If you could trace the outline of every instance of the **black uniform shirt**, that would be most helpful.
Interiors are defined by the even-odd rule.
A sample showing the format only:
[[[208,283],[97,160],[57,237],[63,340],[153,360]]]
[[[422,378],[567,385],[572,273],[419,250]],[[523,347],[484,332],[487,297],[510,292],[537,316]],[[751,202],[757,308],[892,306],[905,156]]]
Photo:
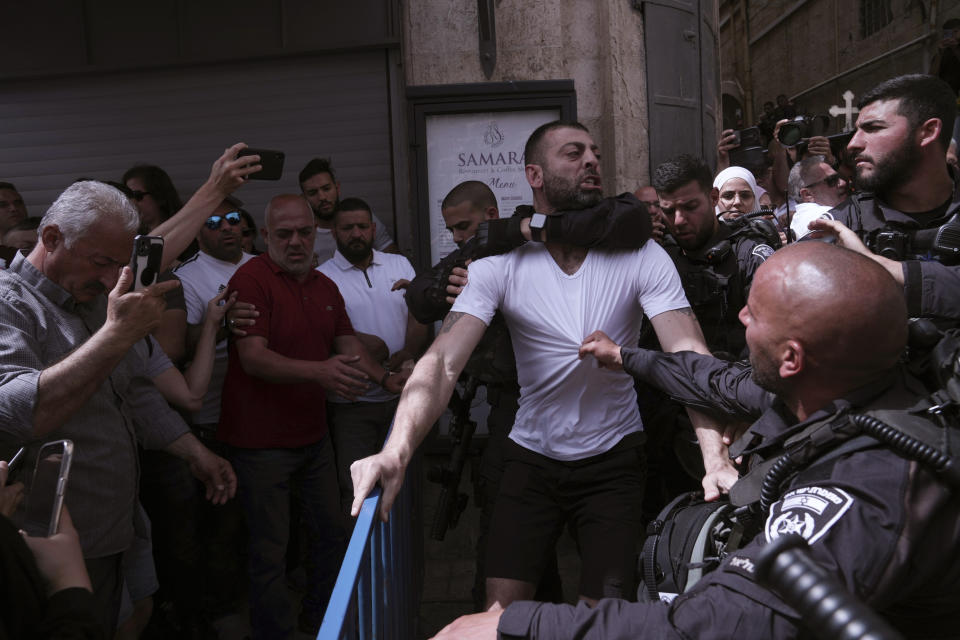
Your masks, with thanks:
[[[909,638],[943,638],[960,636],[960,524],[960,498],[919,465],[884,447],[856,450],[825,463],[811,465],[789,482],[779,500],[772,506],[763,531],[749,545],[725,558],[723,564],[670,604],[602,600],[595,608],[522,602],[509,606],[498,625],[502,638],[604,638],[699,638],[794,638],[804,635],[798,614],[753,578],[757,556],[769,539],[795,531],[807,538],[814,559]],[[799,424],[775,397],[752,382],[743,366],[689,353],[665,354],[624,349],[625,369],[660,370],[648,377],[660,379],[673,397],[697,401],[698,406],[760,417],[751,429],[752,450],[762,450],[808,424],[886,394],[902,395],[901,377],[893,374],[838,401]]]

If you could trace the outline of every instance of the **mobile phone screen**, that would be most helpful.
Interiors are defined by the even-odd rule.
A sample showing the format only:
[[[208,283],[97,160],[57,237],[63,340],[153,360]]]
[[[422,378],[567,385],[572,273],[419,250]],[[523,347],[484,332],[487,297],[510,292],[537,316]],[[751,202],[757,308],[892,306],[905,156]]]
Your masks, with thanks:
[[[38,456],[36,466],[23,503],[23,513],[20,525],[29,535],[47,537],[57,532],[71,462],[73,443],[67,439],[55,442],[45,444],[41,449]]]

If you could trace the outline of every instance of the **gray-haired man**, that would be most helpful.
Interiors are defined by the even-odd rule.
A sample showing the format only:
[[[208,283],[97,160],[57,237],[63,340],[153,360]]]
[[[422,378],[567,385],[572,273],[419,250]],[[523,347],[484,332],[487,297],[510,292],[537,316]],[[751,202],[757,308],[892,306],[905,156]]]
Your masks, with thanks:
[[[35,450],[42,442],[68,437],[76,446],[66,500],[79,534],[98,606],[96,613],[109,638],[117,620],[120,599],[121,559],[141,524],[135,516],[137,500],[137,442],[148,448],[161,448],[187,459],[194,474],[206,484],[208,497],[219,504],[235,493],[236,479],[228,463],[202,446],[145,376],[146,335],[158,325],[164,306],[163,294],[178,284],[169,281],[129,293],[132,276],[127,265],[139,220],[136,209],[120,191],[103,183],[88,181],[72,185],[53,203],[40,224],[40,242],[27,257],[17,256],[8,269],[0,273],[0,440],[8,445],[26,444]]]

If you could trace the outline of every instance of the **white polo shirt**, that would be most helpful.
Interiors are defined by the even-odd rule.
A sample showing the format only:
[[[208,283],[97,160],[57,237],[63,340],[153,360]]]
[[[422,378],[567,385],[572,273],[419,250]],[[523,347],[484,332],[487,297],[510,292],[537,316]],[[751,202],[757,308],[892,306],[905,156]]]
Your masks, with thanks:
[[[470,264],[468,284],[456,300],[451,311],[471,314],[488,324],[498,308],[503,313],[512,339],[521,390],[519,408],[510,438],[523,447],[557,460],[576,460],[606,452],[629,433],[643,430],[631,375],[599,368],[593,358],[578,359],[578,350],[584,338],[595,330],[602,330],[619,344],[636,345],[643,312],[652,318],[661,313],[689,306],[673,263],[660,245],[648,241],[641,249],[632,251],[589,251],[577,273],[565,275],[542,243],[529,243],[510,253],[478,260]]]
[[[318,227],[316,231],[314,247],[314,252],[318,260],[318,264],[322,264],[333,257],[337,249],[335,237],[333,237],[332,230]],[[375,224],[374,248],[382,251],[391,245],[394,241],[386,227],[375,215],[371,214],[372,219]]]
[[[254,256],[244,253],[237,264],[217,259],[202,251],[198,251],[195,255],[179,265],[173,272],[180,279],[186,306],[188,324],[199,325],[204,321],[208,302],[227,286],[231,277],[240,267]],[[223,340],[216,345],[214,364],[208,389],[204,397],[201,410],[190,415],[191,424],[215,424],[219,422],[221,394],[227,368],[228,350],[227,341]]]
[[[338,250],[332,258],[321,265],[316,269],[334,281],[345,301],[347,313],[355,331],[375,335],[385,342],[391,354],[403,348],[405,342],[408,312],[403,289],[391,290],[396,281],[402,279],[412,280],[416,273],[407,258],[402,255],[383,253],[374,249],[372,263],[364,271],[350,263]],[[358,401],[367,402],[382,402],[396,397],[375,383]],[[346,400],[333,394],[327,394],[330,402],[346,402]]]

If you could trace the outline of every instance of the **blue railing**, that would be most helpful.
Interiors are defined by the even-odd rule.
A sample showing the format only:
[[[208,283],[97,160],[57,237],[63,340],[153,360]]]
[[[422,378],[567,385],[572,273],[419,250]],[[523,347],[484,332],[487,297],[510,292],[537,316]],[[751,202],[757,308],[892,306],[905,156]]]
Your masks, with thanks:
[[[355,523],[342,566],[318,635],[318,640],[412,640],[416,636],[422,563],[416,560],[422,556],[422,525],[419,520],[416,500],[419,475],[419,459],[407,468],[407,476],[390,513],[389,522],[383,523],[377,515],[381,499],[381,490],[378,486],[364,502]]]

